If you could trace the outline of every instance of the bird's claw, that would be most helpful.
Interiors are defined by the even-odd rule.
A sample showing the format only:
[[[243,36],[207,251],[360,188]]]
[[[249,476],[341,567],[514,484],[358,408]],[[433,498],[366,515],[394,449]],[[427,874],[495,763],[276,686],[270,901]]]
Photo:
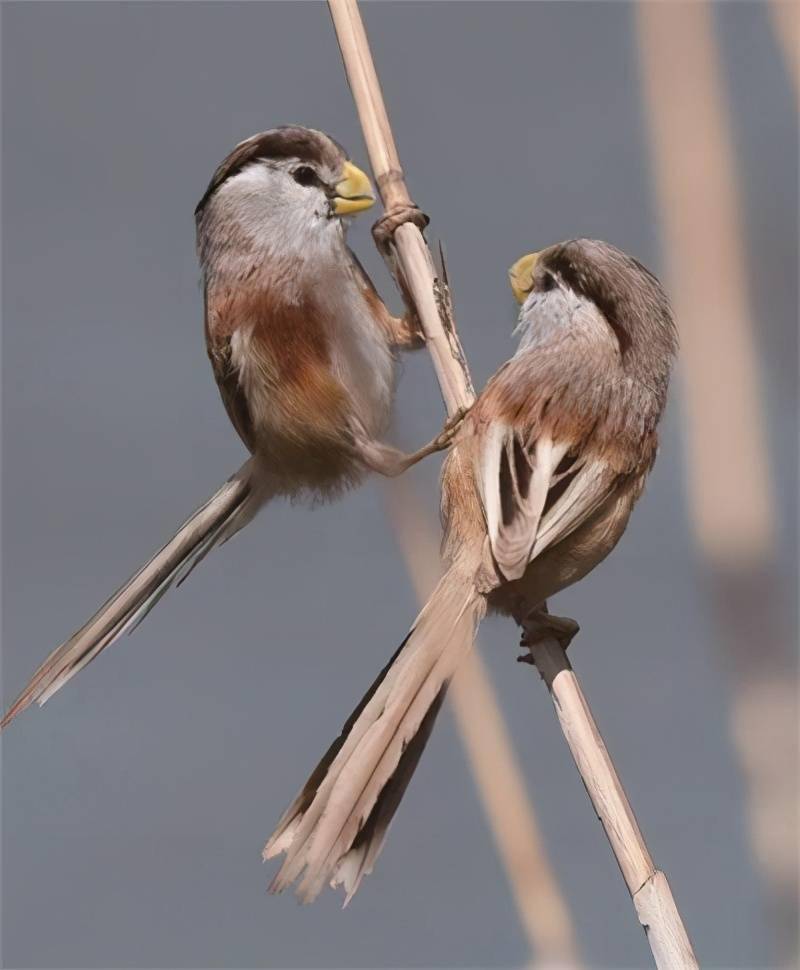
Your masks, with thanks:
[[[409,307],[404,315],[398,322],[398,336],[396,346],[408,350],[415,350],[424,347],[427,341],[419,316],[413,307]]]
[[[397,206],[384,213],[382,217],[376,221],[372,228],[373,239],[380,250],[385,251],[391,242],[395,232],[402,224],[411,223],[417,226],[421,232],[426,228],[430,221],[429,217],[415,205],[411,204]]]
[[[580,630],[579,624],[571,618],[558,616],[545,612],[535,612],[526,618],[522,624],[522,634],[519,645],[530,652],[517,659],[523,662],[533,662],[531,650],[545,639],[556,639],[561,646],[566,651],[572,640]]]
[[[444,450],[450,446],[465,417],[469,411],[469,408],[461,407],[450,417],[449,417],[442,430],[436,439],[437,450]]]

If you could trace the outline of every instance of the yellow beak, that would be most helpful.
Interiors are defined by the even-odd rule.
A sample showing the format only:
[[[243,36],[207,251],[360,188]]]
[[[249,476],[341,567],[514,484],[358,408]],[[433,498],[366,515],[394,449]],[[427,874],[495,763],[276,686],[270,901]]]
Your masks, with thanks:
[[[343,168],[343,179],[338,182],[335,187],[335,194],[332,200],[333,212],[339,216],[353,214],[367,209],[373,205],[375,201],[370,181],[366,174],[350,162],[346,161]]]
[[[532,288],[535,268],[540,256],[540,251],[525,255],[517,260],[508,271],[509,282],[517,302],[523,304]]]

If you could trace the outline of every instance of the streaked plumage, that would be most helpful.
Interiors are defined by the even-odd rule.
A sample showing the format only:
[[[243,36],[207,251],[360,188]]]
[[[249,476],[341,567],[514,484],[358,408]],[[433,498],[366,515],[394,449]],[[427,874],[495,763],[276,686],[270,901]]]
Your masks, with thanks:
[[[492,378],[465,419],[444,468],[442,490],[447,571],[398,652],[379,677],[283,818],[265,848],[265,858],[287,853],[271,888],[278,892],[299,878],[298,896],[311,901],[327,883],[344,885],[348,901],[375,862],[390,822],[421,753],[449,681],[487,610],[511,615],[531,639],[549,634],[567,642],[578,628],[573,622],[547,614],[546,599],[585,575],[610,552],[622,534],[656,455],[656,428],[664,406],[676,339],[670,308],[658,281],[642,266],[607,243],[575,239],[543,251],[530,264],[525,286],[513,281],[524,300],[517,332],[521,338],[517,352]]]
[[[379,442],[389,420],[394,384],[396,350],[420,347],[423,341],[411,320],[392,317],[346,243],[342,217],[362,210],[374,203],[368,178],[349,162],[343,149],[323,132],[284,126],[242,141],[217,169],[196,210],[197,242],[204,283],[206,340],[210,361],[227,413],[252,457],[203,507],[193,514],[163,549],[100,608],[93,618],[48,658],[2,720],[3,727],[33,701],[44,702],[103,649],[136,626],[174,582],[182,580],[211,549],[243,527],[268,500],[277,495],[329,497],[360,482],[369,470],[393,475],[449,443],[450,430],[410,456]]]

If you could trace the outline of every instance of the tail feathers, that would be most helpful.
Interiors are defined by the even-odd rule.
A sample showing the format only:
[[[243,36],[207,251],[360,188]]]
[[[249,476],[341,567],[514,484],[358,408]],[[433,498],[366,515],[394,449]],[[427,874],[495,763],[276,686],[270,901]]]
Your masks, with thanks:
[[[425,715],[419,728],[404,750],[397,767],[378,797],[374,807],[353,842],[351,847],[340,860],[331,881],[332,887],[342,886],[346,894],[345,907],[358,889],[364,876],[370,874],[383,846],[390,824],[416,768],[431,733],[437,716],[445,697],[447,684],[445,683],[439,691],[433,703]]]
[[[383,844],[388,827],[421,756],[450,680],[462,656],[473,643],[476,625],[486,608],[469,575],[453,569],[446,574],[418,618],[408,637],[368,692],[280,822],[264,850],[265,860],[285,851],[285,859],[269,890],[279,892],[298,879],[297,895],[304,901],[314,900],[327,882],[345,887],[348,903],[364,876],[371,871]]]
[[[90,620],[68,640],[51,653],[0,722],[0,729],[5,727],[35,700],[41,706],[69,680],[103,650],[124,634],[132,632],[174,583],[180,584],[213,547],[223,541],[245,524],[249,517],[244,507],[253,492],[249,461],[187,520],[168,543],[100,608]]]

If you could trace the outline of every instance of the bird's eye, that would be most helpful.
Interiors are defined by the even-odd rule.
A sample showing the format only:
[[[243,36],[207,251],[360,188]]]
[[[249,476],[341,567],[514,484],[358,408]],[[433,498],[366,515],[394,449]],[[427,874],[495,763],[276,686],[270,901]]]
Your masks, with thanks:
[[[546,292],[555,288],[557,284],[555,276],[549,272],[545,272],[540,285],[539,290]]]
[[[310,166],[301,166],[292,171],[292,176],[297,183],[303,186],[309,186],[319,184],[320,180],[315,171]]]

